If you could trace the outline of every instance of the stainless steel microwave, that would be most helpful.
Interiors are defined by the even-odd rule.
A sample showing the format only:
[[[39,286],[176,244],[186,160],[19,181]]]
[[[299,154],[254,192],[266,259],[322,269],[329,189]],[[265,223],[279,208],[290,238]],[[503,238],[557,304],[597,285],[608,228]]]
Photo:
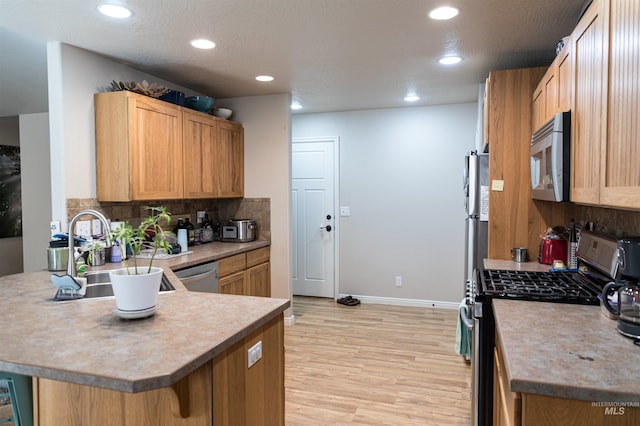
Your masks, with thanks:
[[[570,140],[571,116],[570,112],[562,112],[556,114],[539,129],[532,134],[530,152],[530,173],[533,199],[560,202],[569,201],[570,175]]]

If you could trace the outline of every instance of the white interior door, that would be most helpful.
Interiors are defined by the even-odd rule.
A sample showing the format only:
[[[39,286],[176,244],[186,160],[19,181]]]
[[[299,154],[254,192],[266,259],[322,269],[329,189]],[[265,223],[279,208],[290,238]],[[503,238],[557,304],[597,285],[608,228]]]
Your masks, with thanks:
[[[335,297],[335,264],[334,260],[336,231],[335,226],[335,175],[334,152],[336,148],[333,139],[293,140],[292,157],[293,253],[293,294],[298,295],[325,297]]]

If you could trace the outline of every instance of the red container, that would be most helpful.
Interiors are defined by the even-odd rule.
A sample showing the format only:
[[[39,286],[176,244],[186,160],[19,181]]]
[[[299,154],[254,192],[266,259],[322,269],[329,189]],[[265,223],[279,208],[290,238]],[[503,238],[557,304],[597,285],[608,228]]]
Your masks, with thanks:
[[[552,265],[555,260],[560,260],[566,264],[567,260],[567,256],[568,246],[566,240],[558,240],[546,238],[542,240],[540,251],[540,263],[545,264]]]

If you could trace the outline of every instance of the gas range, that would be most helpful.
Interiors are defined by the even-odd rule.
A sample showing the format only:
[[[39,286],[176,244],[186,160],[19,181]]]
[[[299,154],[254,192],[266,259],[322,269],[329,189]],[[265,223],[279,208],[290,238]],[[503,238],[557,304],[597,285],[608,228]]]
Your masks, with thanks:
[[[599,305],[598,292],[598,284],[579,273],[563,272],[533,272],[498,270],[484,270],[481,276],[482,290],[478,295],[478,299],[500,298],[531,301],[540,301],[589,305]]]
[[[494,298],[590,305],[600,305],[598,294],[602,292],[602,288],[617,275],[618,260],[617,241],[611,238],[589,232],[583,230],[578,248],[577,255],[583,266],[580,272],[534,272],[499,270],[481,270],[479,280],[482,286],[477,289],[476,301],[481,302],[489,302]]]

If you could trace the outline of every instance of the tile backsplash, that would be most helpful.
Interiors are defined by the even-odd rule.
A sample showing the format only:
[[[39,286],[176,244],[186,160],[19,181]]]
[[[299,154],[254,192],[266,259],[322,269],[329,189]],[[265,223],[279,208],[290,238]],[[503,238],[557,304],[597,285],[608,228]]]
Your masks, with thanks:
[[[576,206],[576,220],[581,223],[594,222],[594,231],[618,238],[624,236],[640,236],[640,212],[587,206]]]
[[[196,211],[206,211],[211,221],[215,222],[227,219],[254,219],[258,228],[257,239],[270,240],[270,198],[241,198],[239,199],[215,199],[193,200],[170,200],[135,202],[100,202],[96,199],[67,199],[67,216],[68,221],[81,210],[94,209],[103,213],[108,219],[113,220],[127,221],[133,225],[138,225],[143,217],[147,217],[148,213],[144,206],[165,206],[177,224],[177,218],[188,217],[192,223],[196,225]]]

